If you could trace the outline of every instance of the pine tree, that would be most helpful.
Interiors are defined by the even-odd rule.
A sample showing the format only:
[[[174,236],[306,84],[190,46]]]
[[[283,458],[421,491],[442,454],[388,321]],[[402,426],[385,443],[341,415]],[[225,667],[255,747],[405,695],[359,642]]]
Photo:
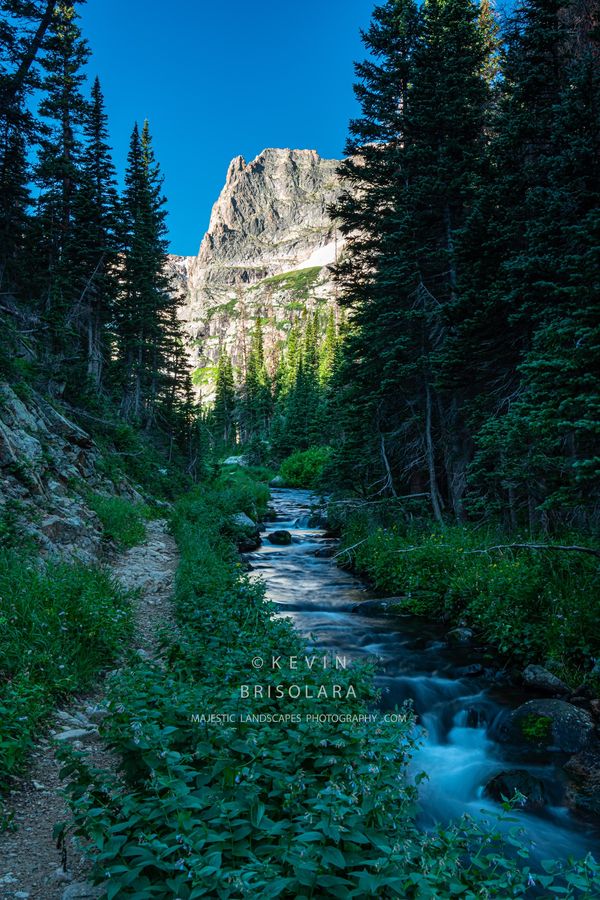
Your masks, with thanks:
[[[382,62],[357,69],[364,82],[358,94],[365,116],[352,124],[349,150],[354,156],[350,171],[357,182],[358,195],[346,197],[337,211],[349,240],[350,261],[340,268],[342,303],[351,308],[351,321],[341,372],[344,399],[356,412],[342,413],[342,428],[351,453],[340,450],[340,465],[356,466],[351,457],[363,440],[367,489],[394,494],[398,483],[408,490],[429,490],[434,514],[440,520],[445,500],[460,517],[470,451],[458,399],[443,390],[436,376],[452,324],[452,307],[458,300],[459,273],[456,243],[474,194],[484,133],[488,89],[484,73],[487,52],[476,7],[468,0],[427,0],[419,17],[414,7],[404,3],[389,3],[377,9],[364,43]]]
[[[244,388],[243,411],[243,424],[247,440],[255,437],[262,437],[267,434],[272,412],[272,392],[270,380],[265,363],[262,321],[258,315],[252,335],[250,352],[248,358]]]
[[[44,38],[51,23],[56,2],[33,2],[29,0],[0,0],[0,283],[2,291],[20,291],[29,280],[22,277],[26,255],[24,247],[30,201],[29,187],[31,176],[28,157],[38,134],[38,124],[32,114],[30,100],[32,91],[39,86],[39,57]]]
[[[35,256],[37,278],[32,279],[33,295],[42,298],[45,317],[50,329],[53,350],[62,354],[69,352],[75,340],[72,316],[76,311],[81,296],[81,286],[77,279],[71,253],[75,199],[81,180],[82,131],[88,112],[88,105],[81,90],[85,77],[83,69],[89,56],[87,44],[82,38],[77,21],[78,17],[74,0],[59,0],[55,8],[51,26],[46,39],[46,50],[43,60],[43,83],[44,95],[38,111],[46,123],[35,172],[36,181],[40,189],[32,235],[32,252]]]
[[[477,440],[476,483],[487,504],[509,509],[509,522],[515,525],[524,518],[532,529],[549,528],[567,518],[582,524],[596,511],[597,448],[593,422],[598,414],[597,391],[590,373],[598,367],[597,344],[598,298],[594,287],[599,229],[598,200],[600,142],[598,44],[591,23],[553,0],[533,0],[516,11],[509,31],[508,50],[495,139],[491,146],[495,177],[481,201],[491,210],[489,238],[484,242],[489,289],[498,309],[506,310],[504,332],[513,353],[505,351],[497,337],[489,343],[500,362],[496,373],[509,372],[500,380],[493,409],[483,420]]]
[[[81,353],[86,365],[86,373],[97,389],[101,387],[103,371],[108,354],[109,330],[113,315],[117,289],[116,268],[118,252],[118,222],[119,214],[115,172],[107,139],[107,120],[99,81],[96,77],[92,89],[92,98],[84,126],[86,143],[82,152],[80,184],[74,201],[73,226],[69,252],[74,270],[78,273],[80,298],[73,316],[81,340]]]
[[[334,373],[338,359],[339,345],[338,333],[335,318],[335,312],[333,306],[329,311],[325,333],[319,352],[318,371],[319,384],[325,389],[330,383]]]
[[[215,437],[218,442],[228,446],[235,443],[236,433],[236,396],[232,363],[230,358],[225,350],[221,350],[217,364],[215,400],[212,419],[214,424]]]
[[[167,253],[165,199],[162,192],[162,177],[154,155],[149,127],[146,121],[141,136],[136,124],[131,137],[123,202],[123,229],[124,255],[116,314],[118,357],[118,370],[123,392],[122,411],[125,418],[143,422],[148,428],[152,425],[159,410],[161,398],[165,396],[165,376],[172,339],[169,335],[177,325],[170,314],[177,301],[165,270]]]

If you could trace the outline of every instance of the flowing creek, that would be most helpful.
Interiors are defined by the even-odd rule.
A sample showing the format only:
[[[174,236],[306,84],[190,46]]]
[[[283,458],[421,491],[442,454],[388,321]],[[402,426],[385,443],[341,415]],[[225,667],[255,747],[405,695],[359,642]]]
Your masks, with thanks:
[[[514,749],[493,739],[496,724],[514,708],[535,696],[515,687],[499,687],[487,678],[464,675],[465,666],[482,661],[473,648],[447,646],[443,627],[415,617],[373,617],[351,611],[356,604],[373,596],[362,582],[329,559],[315,556],[315,552],[331,543],[320,530],[306,527],[311,509],[311,495],[309,491],[273,489],[272,502],[278,520],[266,524],[267,532],[282,529],[292,533],[292,545],[274,546],[265,539],[261,548],[248,556],[255,574],[266,583],[267,596],[309,641],[315,652],[331,652],[351,660],[374,656],[378,661],[377,683],[382,691],[381,708],[392,710],[410,698],[424,732],[421,746],[411,765],[414,773],[427,772],[428,778],[419,787],[422,827],[455,819],[464,814],[494,822],[501,806],[484,796],[484,786],[496,775],[506,770],[525,769],[544,784],[549,804],[538,811],[513,813],[509,827],[522,827],[524,843],[532,843],[536,858],[579,856],[598,849],[599,830],[570,813],[562,803],[564,772],[549,757],[532,759],[525,747]]]

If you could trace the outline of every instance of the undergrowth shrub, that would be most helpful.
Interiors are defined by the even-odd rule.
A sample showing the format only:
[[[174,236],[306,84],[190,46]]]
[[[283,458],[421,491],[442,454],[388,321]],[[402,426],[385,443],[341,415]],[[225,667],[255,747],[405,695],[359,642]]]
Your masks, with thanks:
[[[409,523],[376,527],[359,512],[346,523],[343,546],[350,548],[346,558],[383,593],[402,596],[405,611],[455,621],[466,620],[482,638],[495,646],[503,653],[522,661],[551,662],[560,667],[564,678],[581,683],[582,677],[591,675],[594,657],[600,657],[600,622],[597,605],[589,600],[600,595],[600,567],[593,557],[574,552],[531,549],[507,546],[488,550],[501,544],[519,543],[518,539],[504,537],[496,531],[476,530],[467,526],[437,526]],[[555,543],[572,543],[566,539]]]
[[[297,451],[282,462],[280,472],[285,484],[290,487],[316,489],[320,486],[325,469],[331,458],[332,448],[326,447],[312,447],[305,451]]]
[[[94,510],[100,519],[103,527],[104,537],[115,542],[119,548],[127,549],[142,543],[146,536],[146,521],[151,515],[149,508],[143,504],[137,504],[121,497],[93,494],[88,497],[89,506]]]
[[[20,770],[41,723],[56,701],[86,685],[97,671],[105,666],[115,657],[131,630],[130,598],[104,570],[78,564],[54,564],[42,569],[29,559],[15,552],[3,551],[0,557],[0,784],[5,784],[7,776]]]

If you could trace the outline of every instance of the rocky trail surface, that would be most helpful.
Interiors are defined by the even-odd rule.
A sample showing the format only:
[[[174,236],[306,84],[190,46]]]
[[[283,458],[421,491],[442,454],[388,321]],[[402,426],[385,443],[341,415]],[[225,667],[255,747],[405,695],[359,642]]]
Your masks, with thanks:
[[[41,739],[32,757],[30,769],[8,798],[6,814],[13,817],[10,830],[0,833],[0,900],[82,900],[99,897],[101,891],[85,882],[86,862],[73,842],[67,842],[66,860],[53,838],[54,826],[70,818],[60,779],[60,764],[55,755],[55,742],[69,741],[73,747],[84,750],[92,764],[107,763],[107,752],[99,736],[98,726],[105,714],[106,681],[111,673],[104,673],[87,695],[74,698],[67,709],[57,710],[50,733]],[[169,533],[166,521],[148,522],[147,540],[110,560],[111,571],[125,587],[137,592],[134,602],[135,628],[131,646],[142,656],[154,655],[161,628],[171,621],[171,598],[178,554],[175,542]]]

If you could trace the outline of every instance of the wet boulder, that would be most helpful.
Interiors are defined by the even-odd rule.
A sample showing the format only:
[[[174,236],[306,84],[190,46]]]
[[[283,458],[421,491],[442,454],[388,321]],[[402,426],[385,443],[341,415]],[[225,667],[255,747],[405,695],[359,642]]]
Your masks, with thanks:
[[[554,699],[530,700],[514,710],[502,724],[500,728],[499,737],[509,743],[526,745],[536,749],[569,753],[577,753],[585,748],[594,734],[594,722],[588,712],[562,700]]]
[[[250,553],[260,548],[262,541],[258,532],[254,535],[239,535],[237,539],[237,546],[240,553]]]
[[[391,598],[374,599],[366,600],[352,606],[352,612],[362,615],[369,616],[392,615],[397,614],[400,610],[406,598],[402,597],[389,597]]]
[[[572,809],[582,812],[600,816],[600,748],[594,747],[583,751],[573,756],[565,766],[565,770],[569,777],[570,781],[567,791],[567,802]]]
[[[274,545],[284,546],[292,544],[292,536],[290,532],[285,530],[277,530],[272,532],[267,536],[270,543]]]
[[[329,525],[328,519],[326,514],[322,512],[314,512],[309,516],[307,528],[323,529],[327,529]]]
[[[502,772],[495,776],[485,785],[484,794],[491,799],[500,802],[511,800],[516,794],[520,795],[517,805],[521,808],[530,810],[543,808],[547,802],[544,784],[524,769],[516,769]]]
[[[258,549],[261,545],[261,540],[259,527],[256,522],[243,512],[239,512],[231,518],[231,527],[226,527],[226,533],[231,533],[237,545],[240,552],[244,553],[251,552]]]
[[[281,475],[276,475],[270,482],[270,486],[275,488],[280,487],[284,487],[285,485],[285,481]]]
[[[338,552],[338,548],[335,546],[325,546],[318,549],[314,552],[314,556],[318,558],[333,558],[336,554]]]
[[[446,636],[448,643],[454,645],[465,645],[470,643],[473,638],[473,631],[469,628],[462,626],[460,626],[449,631]]]
[[[556,696],[565,696],[569,694],[569,688],[564,682],[545,668],[539,665],[528,665],[523,672],[522,676],[524,684],[533,689]]]
[[[241,528],[256,529],[258,524],[252,520],[245,512],[240,512],[235,514],[232,518],[233,524]]]
[[[456,675],[461,678],[472,678],[482,676],[484,673],[484,668],[482,664],[478,663],[473,663],[456,669]]]

